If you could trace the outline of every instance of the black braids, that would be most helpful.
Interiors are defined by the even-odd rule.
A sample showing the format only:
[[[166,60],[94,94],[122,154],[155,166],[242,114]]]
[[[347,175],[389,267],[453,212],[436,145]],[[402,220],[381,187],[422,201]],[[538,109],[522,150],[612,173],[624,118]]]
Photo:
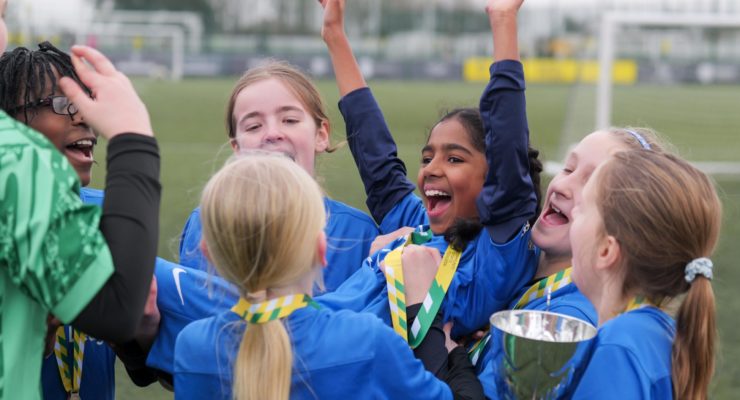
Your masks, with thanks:
[[[91,95],[90,89],[82,83],[75,71],[69,55],[61,51],[48,42],[39,43],[39,50],[30,50],[24,47],[19,47],[10,52],[7,52],[0,57],[0,108],[6,112],[14,109],[23,104],[27,104],[41,99],[48,81],[50,84],[52,93],[56,94],[58,90],[58,77],[66,76],[75,80],[87,94]],[[32,108],[23,108],[23,114],[24,122],[30,121],[35,115],[36,111]]]

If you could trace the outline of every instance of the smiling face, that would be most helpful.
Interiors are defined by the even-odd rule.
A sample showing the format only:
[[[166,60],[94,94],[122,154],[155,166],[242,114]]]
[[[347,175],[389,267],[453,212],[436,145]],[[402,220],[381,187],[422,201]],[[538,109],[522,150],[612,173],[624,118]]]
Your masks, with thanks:
[[[478,219],[476,199],[482,188],[488,167],[484,154],[475,148],[463,126],[458,120],[452,118],[439,123],[433,128],[428,141],[422,152],[422,164],[418,174],[417,183],[429,217],[431,229],[435,234],[443,233],[457,218]]]
[[[569,239],[572,246],[572,257],[573,267],[572,278],[579,289],[587,298],[593,300],[600,287],[595,268],[599,263],[597,255],[605,244],[606,235],[603,217],[599,211],[597,189],[600,168],[597,168],[582,190],[582,194],[575,203],[572,213],[572,218]]]
[[[542,213],[533,227],[532,236],[534,243],[544,251],[548,257],[570,259],[572,253],[569,235],[572,219],[572,210],[575,204],[581,197],[584,186],[595,169],[608,158],[611,154],[628,149],[627,145],[614,135],[604,131],[597,131],[585,137],[567,156],[563,170],[557,173],[548,187]]]
[[[97,135],[84,121],[80,113],[75,114],[70,118],[68,114],[62,115],[56,114],[53,110],[51,105],[27,109],[30,121],[23,121],[24,115],[22,110],[15,116],[32,128],[41,133],[63,154],[74,168],[80,179],[82,186],[88,185],[91,179],[91,171],[94,161],[93,157],[94,147],[97,142]],[[51,82],[47,79],[46,87],[42,92],[41,100],[51,96],[63,96],[58,90],[53,91]],[[60,79],[59,75],[55,70],[54,74],[57,81]],[[31,98],[32,102],[38,100]]]
[[[257,149],[282,153],[291,158],[310,174],[314,174],[315,155],[325,151],[329,144],[329,128],[328,121],[321,121],[319,125],[299,99],[282,81],[276,78],[268,78],[249,85],[240,91],[235,99],[232,117],[235,124],[235,136],[231,142],[234,152]]]

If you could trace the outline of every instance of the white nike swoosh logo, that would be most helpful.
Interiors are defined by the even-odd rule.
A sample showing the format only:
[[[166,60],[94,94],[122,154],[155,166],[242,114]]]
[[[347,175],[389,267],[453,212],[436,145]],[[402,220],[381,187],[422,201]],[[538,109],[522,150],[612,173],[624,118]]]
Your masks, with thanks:
[[[174,276],[175,283],[181,302],[181,303],[184,307],[184,300],[183,295],[181,289],[180,278],[180,274],[183,273],[187,273],[187,271],[182,268],[177,267],[172,270],[173,278]]]

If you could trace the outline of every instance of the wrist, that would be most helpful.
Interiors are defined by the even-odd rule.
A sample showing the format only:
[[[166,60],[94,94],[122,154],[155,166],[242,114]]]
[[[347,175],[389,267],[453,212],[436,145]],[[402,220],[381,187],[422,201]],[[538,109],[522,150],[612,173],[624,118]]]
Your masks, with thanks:
[[[346,41],[346,35],[344,31],[343,25],[338,25],[336,26],[325,26],[322,31],[322,38],[327,45],[330,46],[337,43],[341,43],[342,41]]]
[[[516,22],[518,10],[514,9],[515,10],[493,10],[487,11],[488,17],[491,24],[498,24]]]

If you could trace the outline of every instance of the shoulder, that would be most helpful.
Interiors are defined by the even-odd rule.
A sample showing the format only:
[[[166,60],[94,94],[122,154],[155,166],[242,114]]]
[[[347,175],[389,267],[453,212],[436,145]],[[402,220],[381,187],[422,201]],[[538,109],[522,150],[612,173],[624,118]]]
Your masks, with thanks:
[[[631,359],[640,373],[650,377],[654,381],[670,373],[672,344],[675,331],[673,320],[665,313],[655,307],[646,307],[625,313],[609,321],[602,326],[598,334],[596,352],[608,351],[614,353],[622,353],[624,357]]]
[[[229,354],[237,354],[246,325],[237,315],[230,311],[226,311],[214,316],[195,321],[189,324],[181,331],[177,337],[175,348],[175,373],[185,372],[200,373],[219,373],[213,369],[230,364]]]
[[[378,231],[375,222],[365,213],[342,202],[325,197],[324,203],[328,214],[329,221],[335,221],[353,225],[353,229],[357,229],[359,224],[359,226],[368,227]]]

